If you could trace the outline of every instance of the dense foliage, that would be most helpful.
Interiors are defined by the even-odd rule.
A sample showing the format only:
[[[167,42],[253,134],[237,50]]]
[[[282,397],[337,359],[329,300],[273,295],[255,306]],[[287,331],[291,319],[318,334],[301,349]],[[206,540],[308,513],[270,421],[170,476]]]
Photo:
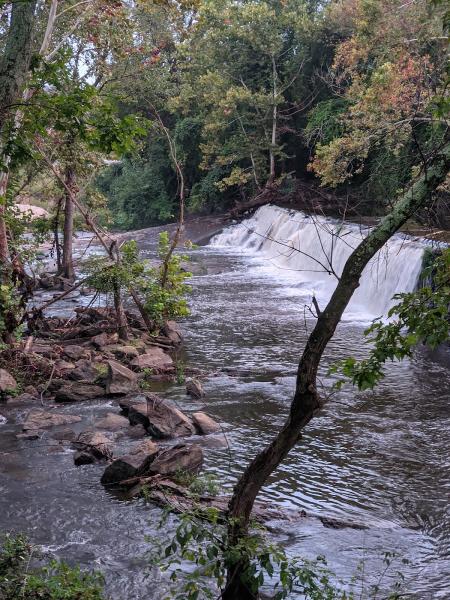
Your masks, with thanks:
[[[7,535],[2,542],[2,546],[0,550],[0,599],[5,600],[16,600],[21,597],[30,600],[101,600],[105,598],[103,594],[103,579],[99,574],[83,572],[77,567],[71,567],[65,563],[54,560],[44,562],[39,549],[30,544],[24,536],[15,536]]]

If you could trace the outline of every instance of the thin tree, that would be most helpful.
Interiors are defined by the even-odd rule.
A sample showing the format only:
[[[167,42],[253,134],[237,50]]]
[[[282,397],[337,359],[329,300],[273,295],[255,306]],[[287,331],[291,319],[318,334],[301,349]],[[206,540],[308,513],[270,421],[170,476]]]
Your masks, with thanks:
[[[447,177],[450,167],[450,143],[441,148],[425,167],[422,175],[396,203],[391,211],[367,236],[352,253],[346,263],[333,295],[325,308],[319,312],[315,327],[309,336],[298,366],[295,391],[288,417],[284,425],[269,445],[260,452],[249,464],[237,482],[229,506],[229,540],[232,545],[237,545],[247,534],[253,505],[258,494],[270,475],[286,457],[293,447],[301,441],[303,429],[323,408],[323,401],[317,391],[317,375],[322,356],[329,342],[332,338],[346,308],[359,285],[361,276],[366,265],[391,237],[420,209],[427,203],[432,193]],[[257,600],[258,594],[249,589],[245,582],[245,574],[248,564],[244,556],[241,561],[229,567],[226,588],[222,595],[223,600]]]

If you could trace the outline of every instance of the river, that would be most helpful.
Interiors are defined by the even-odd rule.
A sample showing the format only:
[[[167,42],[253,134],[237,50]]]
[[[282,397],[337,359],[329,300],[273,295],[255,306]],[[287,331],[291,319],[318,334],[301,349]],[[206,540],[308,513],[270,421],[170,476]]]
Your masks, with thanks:
[[[360,393],[348,386],[332,396],[322,415],[311,421],[301,442],[264,488],[263,497],[283,509],[303,509],[310,515],[332,517],[362,525],[364,529],[326,527],[319,519],[310,518],[291,523],[281,520],[272,524],[274,539],[284,544],[290,554],[312,558],[324,554],[330,568],[347,584],[356,574],[357,586],[375,584],[383,570],[383,553],[394,552],[398,557],[383,579],[383,586],[394,580],[398,569],[404,574],[404,588],[410,597],[426,600],[450,598],[450,545],[449,478],[450,416],[449,412],[450,360],[448,349],[432,353],[420,348],[413,360],[387,365],[387,376],[375,391]],[[207,446],[205,470],[214,472],[224,488],[229,488],[245,464],[271,437],[284,420],[292,395],[296,364],[314,319],[307,309],[313,287],[320,303],[325,301],[327,290],[303,271],[282,270],[263,249],[228,242],[237,235],[235,229],[190,253],[195,275],[192,279],[191,315],[183,324],[186,340],[181,361],[211,373],[205,381],[206,399],[195,403],[185,396],[183,384],[162,387],[161,393],[187,411],[204,407],[225,429],[229,447]],[[102,465],[74,467],[71,449],[63,449],[51,440],[18,441],[15,437],[25,410],[16,409],[0,431],[0,530],[22,531],[57,556],[103,572],[107,581],[107,591],[114,600],[161,600],[165,583],[160,574],[147,566],[145,536],[169,536],[157,528],[162,511],[140,500],[126,501],[106,492],[99,483]],[[327,374],[329,365],[346,355],[364,356],[363,331],[371,314],[353,306],[327,349],[319,378],[326,394],[333,382]],[[102,400],[83,404],[84,422],[78,425],[80,430],[116,403]]]

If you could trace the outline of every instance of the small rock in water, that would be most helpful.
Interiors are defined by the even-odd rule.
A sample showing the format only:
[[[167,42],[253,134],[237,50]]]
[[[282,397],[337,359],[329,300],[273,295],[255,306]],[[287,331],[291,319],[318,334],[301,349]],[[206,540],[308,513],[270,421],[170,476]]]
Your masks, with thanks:
[[[197,473],[200,469],[203,463],[203,452],[201,447],[196,444],[188,445],[180,444],[161,452],[150,466],[150,472],[165,475],[175,475],[180,472]]]
[[[153,394],[146,394],[147,402],[133,405],[128,408],[128,418],[131,425],[142,424],[151,435],[157,438],[173,438],[189,436],[195,434],[195,428],[186,415],[176,408],[165,402],[160,398]]]
[[[0,425],[3,425],[7,423],[7,421],[6,417],[0,414]]]
[[[219,432],[221,429],[219,424],[206,414],[203,412],[197,412],[192,414],[192,418],[198,433],[202,435],[206,435]]]
[[[125,480],[145,473],[155,458],[158,453],[159,449],[157,445],[149,440],[147,440],[137,444],[130,453],[114,460],[105,470],[101,479],[101,483],[105,485],[116,485]]]
[[[198,380],[193,378],[187,380],[186,385],[186,393],[192,397],[198,399],[202,398],[205,394],[201,382]]]
[[[33,431],[54,426],[70,424],[81,421],[81,417],[73,415],[62,414],[35,409],[28,414],[28,415],[23,425],[23,431]]]

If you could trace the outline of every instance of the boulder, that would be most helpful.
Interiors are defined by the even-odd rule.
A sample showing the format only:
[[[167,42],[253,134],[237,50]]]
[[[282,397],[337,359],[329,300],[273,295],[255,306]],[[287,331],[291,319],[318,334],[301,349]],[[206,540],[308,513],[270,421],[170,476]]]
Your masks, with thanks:
[[[130,392],[137,390],[137,375],[132,371],[114,360],[107,361],[108,371],[106,382],[106,391],[108,395],[124,395]]]
[[[203,412],[197,412],[192,414],[192,419],[194,423],[196,429],[198,433],[202,435],[206,435],[219,432],[221,429],[220,425],[205,413]]]
[[[31,351],[36,354],[46,358],[53,359],[57,359],[59,356],[59,352],[55,350],[54,344],[36,343],[32,345]]]
[[[65,425],[81,421],[81,417],[77,416],[45,411],[38,409],[33,409],[28,415],[22,427],[23,431],[36,430],[42,429],[54,426]]]
[[[0,393],[12,392],[17,389],[17,383],[13,376],[9,372],[4,369],[0,369]]]
[[[64,354],[70,359],[76,361],[85,358],[90,358],[90,352],[85,348],[81,346],[77,345],[67,345],[64,350]]]
[[[146,369],[150,369],[154,371],[164,371],[170,369],[172,369],[174,364],[172,358],[168,355],[159,347],[151,347],[146,350],[144,354],[138,356],[131,361],[130,365],[134,368],[141,370]]]
[[[112,458],[112,447],[111,440],[102,433],[100,432],[88,430],[79,434],[74,443],[76,447],[85,452],[89,452],[97,460]]]
[[[76,367],[74,363],[66,361],[62,359],[58,359],[60,360],[56,360],[54,365],[55,367],[55,372],[58,376],[62,376],[67,373],[75,369]]]
[[[101,484],[108,485],[118,484],[127,479],[146,473],[151,464],[155,458],[159,450],[158,446],[149,440],[138,443],[130,453],[126,455],[116,459],[106,467],[101,479]]]
[[[195,433],[195,428],[186,415],[176,408],[170,405],[155,395],[150,396],[152,397],[147,396],[147,402],[130,406],[128,413],[128,419],[132,425],[139,424],[143,425],[150,434],[155,437],[160,439],[190,436]]]
[[[75,367],[68,375],[68,378],[75,381],[86,381],[90,382],[96,380],[99,374],[99,372],[91,361],[86,359],[81,359],[76,362]]]
[[[105,395],[105,390],[101,387],[97,385],[81,382],[74,382],[70,383],[67,383],[61,386],[55,393],[55,402],[75,402],[85,400],[89,400],[101,397]]]
[[[186,394],[196,399],[202,398],[205,394],[201,382],[198,380],[193,378],[187,380],[186,385]]]
[[[172,320],[168,320],[165,324],[163,328],[163,332],[166,337],[170,339],[171,342],[175,345],[180,345],[183,339],[180,328],[176,322]]]
[[[99,349],[105,346],[117,344],[118,340],[118,333],[108,333],[104,332],[93,337],[92,337],[91,341],[94,346]]]
[[[109,412],[105,417],[96,421],[95,426],[100,429],[103,429],[114,432],[123,429],[128,428],[129,424],[128,419],[123,416],[113,413]]]
[[[134,346],[126,345],[114,344],[110,344],[112,345],[103,346],[102,351],[113,355],[119,359],[127,361],[130,361],[138,356],[139,354],[138,350]]]
[[[152,473],[170,476],[181,472],[198,473],[203,463],[203,452],[200,446],[196,444],[189,445],[179,444],[161,452],[152,463],[149,470]]]
[[[79,466],[96,463],[96,459],[94,455],[88,450],[80,450],[74,453],[74,465]]]

